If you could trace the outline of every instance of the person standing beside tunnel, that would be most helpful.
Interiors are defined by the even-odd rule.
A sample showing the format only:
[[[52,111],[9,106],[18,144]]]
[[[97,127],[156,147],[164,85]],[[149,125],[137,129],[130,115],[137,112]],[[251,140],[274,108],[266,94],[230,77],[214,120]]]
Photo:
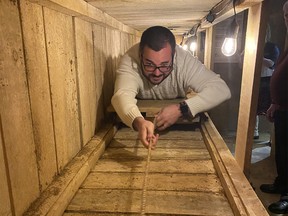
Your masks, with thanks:
[[[271,212],[278,214],[283,214],[288,213],[288,50],[287,48],[281,56],[280,56],[270,81],[271,104],[268,110],[266,115],[269,120],[274,123],[275,133],[275,160],[276,164],[277,176],[273,184],[262,184],[260,187],[261,191],[268,193],[280,193],[280,201],[270,204],[268,208]],[[286,1],[283,7],[284,17],[286,27],[288,32],[288,1]]]
[[[154,133],[154,126],[160,131],[165,129],[172,125],[181,117],[189,115],[194,116],[201,112],[206,111],[218,105],[231,97],[230,90],[224,81],[215,73],[208,69],[196,58],[176,44],[175,38],[172,32],[167,28],[160,26],[154,26],[145,30],[141,37],[140,44],[136,44],[125,53],[116,72],[116,78],[114,94],[111,100],[112,104],[118,115],[125,124],[138,132],[138,136],[145,147],[149,147],[149,141],[152,140],[152,145],[154,148],[159,135]],[[156,122],[155,126],[152,122],[144,119],[137,106],[137,99],[152,99],[159,100],[181,98],[185,98],[186,94],[189,88],[196,92],[196,96],[184,100],[178,104],[173,104],[163,108],[155,117]]]
[[[270,79],[272,75],[275,68],[276,62],[279,56],[280,52],[280,51],[277,45],[269,41],[270,39],[270,27],[268,26],[266,33],[265,43],[264,50],[264,54],[262,64],[261,76],[259,94],[257,109],[256,123],[255,126],[254,135],[254,139],[259,139],[259,115],[266,115],[266,112],[269,107],[271,103],[270,90]]]

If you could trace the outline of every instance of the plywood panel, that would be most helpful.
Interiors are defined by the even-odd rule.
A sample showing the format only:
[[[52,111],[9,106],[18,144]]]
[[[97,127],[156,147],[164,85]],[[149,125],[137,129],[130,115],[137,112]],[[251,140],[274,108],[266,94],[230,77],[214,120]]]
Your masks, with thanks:
[[[190,150],[190,151],[186,149],[173,149],[175,150],[171,151],[168,149],[160,149],[160,148],[152,152],[152,160],[169,159],[176,159],[176,158],[180,160],[185,159],[210,159],[210,155],[209,155],[208,151],[203,151],[203,149],[198,149]],[[142,160],[146,158],[147,153],[147,149],[143,148],[108,148],[102,156],[102,158],[109,158],[109,159],[113,158],[115,159],[120,158],[124,158],[138,160]]]
[[[144,211],[146,215],[264,215],[268,215],[260,201],[234,159],[209,117],[201,126],[201,132],[206,148],[198,148],[195,144],[187,148],[180,148],[186,142],[195,142],[190,140],[170,137],[172,144],[165,139],[161,140],[163,146],[152,151],[146,187]],[[86,179],[68,206],[64,215],[117,215],[143,213],[143,183],[147,173],[146,166],[148,151],[140,145],[133,147],[133,139],[114,139]],[[197,158],[181,151],[194,152],[202,151]],[[190,136],[191,131],[182,131],[183,137]],[[127,133],[126,128],[120,128],[117,133]],[[205,152],[209,154],[211,158],[205,158]],[[179,143],[172,147],[173,142]],[[134,142],[138,142],[135,137]]]
[[[84,213],[80,211],[81,212],[74,212],[64,213],[63,216],[90,216],[88,215],[92,216],[95,216],[95,213],[91,212],[86,212]],[[118,213],[103,213],[97,212],[97,216],[117,216],[120,214]],[[129,213],[129,216],[139,216],[139,213]],[[148,215],[150,214],[145,214]]]
[[[107,108],[110,104],[111,103],[110,101],[113,94],[114,86],[114,71],[113,71],[115,67],[115,56],[112,49],[114,44],[113,31],[112,29],[106,28],[105,31],[106,42],[105,46],[106,52],[106,64],[104,76],[103,90],[104,98],[104,107]]]
[[[149,177],[149,182],[147,186],[147,190],[162,191],[162,190],[183,191],[198,191],[216,193],[223,192],[223,189],[218,178],[215,174],[194,174],[164,173],[161,168],[157,173],[150,172]],[[98,172],[89,174],[87,178],[83,183],[81,187],[83,188],[96,189],[121,189],[142,190],[143,185],[144,173],[124,173]]]
[[[139,100],[137,101],[137,105],[141,113],[142,112],[155,114],[151,116],[155,116],[163,107],[176,103],[179,103],[184,100],[182,99],[175,99],[171,100]],[[110,112],[115,112],[115,110],[113,106],[110,106],[106,109]]]
[[[120,63],[121,53],[121,34],[119,30],[113,30],[112,33],[112,38],[113,44],[112,42],[110,46],[107,47],[110,47],[113,61],[113,84],[114,84],[116,77],[116,71],[119,61]],[[114,89],[114,85],[112,85],[113,87],[113,91]]]
[[[107,59],[106,64],[106,70],[104,76],[104,90],[105,88],[104,95],[104,105],[106,109],[109,106],[111,102],[110,101],[113,94],[114,88],[116,69],[119,59],[120,61],[121,39],[120,32],[116,30],[112,29],[106,28],[106,55]]]
[[[109,26],[113,28],[119,28],[119,30],[133,34],[137,34],[138,32],[130,27],[125,25],[117,20],[113,17],[110,16],[106,13],[104,13],[96,7],[92,6],[84,1],[73,1],[53,0],[31,0],[29,1],[34,2],[42,5],[49,8],[60,12],[74,17],[78,17],[92,23],[102,24]]]
[[[96,130],[98,130],[99,129],[104,118],[104,98],[103,93],[104,75],[106,68],[106,45],[105,28],[101,26],[95,25],[93,25],[93,32],[94,54],[95,77],[96,93],[95,95],[96,99]]]
[[[159,172],[159,170],[166,173],[186,173],[211,174],[215,173],[215,170],[212,161],[207,159],[205,160],[184,160],[179,164],[177,159],[169,159],[164,161],[158,160],[150,161],[150,169],[149,167],[150,172]],[[95,166],[92,171],[95,172],[103,172],[108,170],[111,172],[145,172],[146,161],[142,160],[133,160],[122,158],[115,159],[103,159],[99,160]]]
[[[159,139],[156,146],[157,150],[159,148],[171,149],[180,148],[189,150],[190,149],[206,149],[206,145],[205,145],[204,141],[200,140],[191,140],[187,139],[181,140],[182,139],[176,141],[175,143],[175,139]],[[125,147],[136,148],[134,147],[140,148],[144,148],[140,140],[130,140],[118,139],[114,139],[109,145],[110,148],[118,148]]]
[[[24,57],[21,30],[20,19],[17,1],[0,1],[0,77],[0,110],[3,126],[2,134],[4,138],[4,143],[6,151],[9,171],[9,180],[11,185],[13,205],[15,210],[15,215],[21,215],[28,206],[39,194],[39,184],[36,159],[35,154],[35,147],[33,137],[32,121],[31,116],[27,85],[27,80],[24,61]]]
[[[225,196],[222,194],[217,193],[193,192],[160,191],[147,191],[146,205],[146,209],[145,213],[152,213],[155,215],[167,214],[174,215],[215,215],[224,216],[234,215]],[[69,211],[84,211],[105,212],[109,213],[114,212],[116,213],[125,212],[133,213],[140,212],[142,190],[102,190],[80,189],[77,193],[67,209]]]
[[[83,147],[80,151],[65,167],[65,171],[58,175],[53,182],[49,186],[41,195],[30,207],[25,213],[25,216],[45,215],[49,216],[62,215],[66,207],[88,174],[91,169],[102,154],[105,149],[106,145],[110,142],[113,137],[115,133],[115,127],[111,124],[105,124],[101,129],[89,143]]]
[[[72,17],[60,13],[44,7],[44,16],[48,58],[48,64],[52,98],[53,116],[55,131],[56,146],[58,165],[60,171],[66,165],[69,160],[71,160],[80,149],[80,138],[79,117],[76,79],[75,58],[74,48],[75,44],[73,30]]]
[[[80,108],[81,118],[80,117],[82,136],[82,144],[86,145],[93,135],[95,131],[96,117],[96,80],[94,65],[93,46],[92,28],[92,24],[75,17],[75,36],[76,44],[77,66],[78,84],[80,104]]]
[[[198,130],[194,130],[195,128],[195,126],[191,125],[175,125],[164,131],[158,133],[160,134],[159,139],[181,139],[186,140],[203,141],[203,138],[200,131]],[[125,140],[132,139],[137,139],[138,135],[138,132],[134,131],[130,128],[125,127],[127,128],[121,128],[121,133],[118,133],[115,135],[115,139],[127,139]],[[187,134],[187,129],[190,132],[188,133]],[[177,130],[179,129],[183,128],[182,129],[184,130]]]
[[[33,123],[34,137],[35,142],[40,182],[40,188],[42,191],[50,184],[57,172],[57,167],[55,147],[54,131],[52,113],[51,100],[48,71],[44,30],[42,7],[24,0],[25,1],[20,1],[21,15],[22,20],[24,44],[29,88]]]
[[[235,159],[228,148],[214,125],[210,119],[202,124],[203,136],[205,138],[208,150],[210,151],[211,157],[214,163],[215,168],[222,183],[223,188],[233,210],[236,215],[268,215],[268,213],[256,194],[252,187],[237,163]]]
[[[12,215],[12,211],[13,211],[10,201],[11,201],[11,194],[9,194],[9,181],[8,183],[9,173],[7,168],[6,170],[7,164],[7,159],[6,152],[4,144],[4,138],[2,132],[2,126],[1,115],[0,117],[0,183],[1,181],[0,188],[0,195],[1,193],[0,200],[0,215]]]
[[[121,39],[121,43],[120,54],[121,56],[131,47],[132,43],[130,43],[129,39],[130,35],[126,33],[121,32],[120,35]]]

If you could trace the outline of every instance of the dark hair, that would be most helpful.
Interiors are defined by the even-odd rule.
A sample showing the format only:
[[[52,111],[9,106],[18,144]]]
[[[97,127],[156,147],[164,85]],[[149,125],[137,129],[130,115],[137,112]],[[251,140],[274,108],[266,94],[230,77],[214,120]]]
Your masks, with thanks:
[[[141,55],[143,52],[144,47],[147,46],[153,50],[156,51],[158,51],[164,48],[168,42],[170,44],[172,51],[172,55],[174,54],[175,50],[176,43],[175,38],[172,32],[168,29],[162,26],[154,26],[149,28],[144,31],[141,37],[140,45],[139,49]]]

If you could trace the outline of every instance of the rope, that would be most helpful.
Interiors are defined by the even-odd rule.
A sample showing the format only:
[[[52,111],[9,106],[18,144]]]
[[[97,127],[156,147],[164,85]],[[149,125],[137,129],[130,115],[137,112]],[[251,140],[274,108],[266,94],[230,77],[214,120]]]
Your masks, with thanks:
[[[146,199],[147,184],[148,180],[149,168],[151,156],[151,153],[152,139],[149,140],[148,153],[146,163],[145,170],[145,174],[143,183],[142,192],[142,198],[141,211],[141,215],[145,215]],[[155,132],[156,124],[156,119],[155,117],[153,121],[154,126],[154,130]]]
[[[151,156],[151,139],[149,142],[148,154],[146,162],[145,173],[143,184],[142,193],[142,200],[141,211],[141,215],[145,215],[146,199],[147,184],[149,171],[149,168]]]

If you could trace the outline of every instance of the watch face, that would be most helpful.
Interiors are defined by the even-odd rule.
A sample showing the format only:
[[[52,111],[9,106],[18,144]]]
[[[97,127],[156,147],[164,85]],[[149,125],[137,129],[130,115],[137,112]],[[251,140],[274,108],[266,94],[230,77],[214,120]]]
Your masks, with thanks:
[[[183,115],[188,114],[189,109],[187,104],[184,102],[180,102],[180,110]]]

